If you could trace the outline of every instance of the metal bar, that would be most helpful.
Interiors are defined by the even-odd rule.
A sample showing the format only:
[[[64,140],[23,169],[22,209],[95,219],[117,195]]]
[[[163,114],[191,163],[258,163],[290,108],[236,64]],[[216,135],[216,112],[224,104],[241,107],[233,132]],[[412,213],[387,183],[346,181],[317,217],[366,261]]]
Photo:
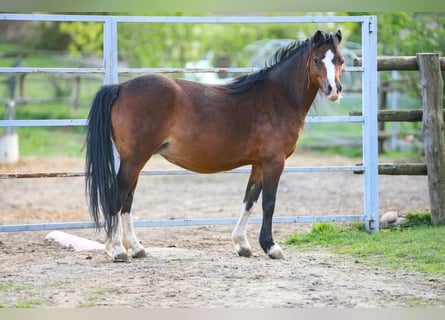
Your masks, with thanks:
[[[366,220],[366,230],[369,232],[379,232],[379,205],[378,182],[378,129],[377,112],[378,108],[377,95],[377,25],[376,16],[370,16],[366,22],[362,23],[362,51],[364,72],[362,74],[362,112],[364,116],[363,129],[363,162],[365,167],[364,176],[364,199],[363,203]]]
[[[306,167],[285,167],[283,171],[285,173],[310,172],[350,172],[359,171],[365,168],[362,166],[308,166]],[[142,176],[165,175],[177,175],[198,174],[190,170],[178,169],[176,170],[153,170],[143,171],[139,174]],[[235,174],[241,173],[246,174],[250,173],[251,169],[246,167],[238,168],[226,171],[220,172],[218,173]]]
[[[55,126],[87,126],[87,119],[44,119],[42,120],[0,120],[0,127],[34,127]]]
[[[12,232],[33,231],[57,230],[70,229],[77,229],[94,228],[95,224],[92,222],[68,222],[64,223],[53,223],[31,224],[5,225],[0,225],[0,232]]]
[[[256,67],[232,68],[226,68],[118,68],[118,72],[121,73],[137,74],[142,73],[140,74],[149,73],[224,73],[228,72],[239,73],[249,73],[257,71],[261,69],[261,68]]]
[[[129,23],[207,23],[211,24],[215,23],[219,24],[234,23],[241,23],[245,24],[256,23],[326,23],[349,22],[362,22],[364,17],[358,16],[349,16],[345,17],[333,16],[286,16],[264,17],[240,16],[241,17],[225,16],[193,17],[163,16],[152,16],[148,17],[142,16],[118,16],[116,18],[118,22]]]
[[[9,20],[32,21],[57,21],[78,22],[76,21],[92,22],[96,21],[98,22],[105,21],[106,16],[94,15],[71,15],[49,14],[22,14],[4,13],[0,15],[0,20]]]
[[[0,127],[27,127],[50,126],[87,126],[87,119],[47,119],[37,120],[0,120]],[[359,123],[363,122],[363,116],[308,116],[305,121],[307,123]]]
[[[233,67],[228,67],[226,68],[118,68],[119,73],[135,74],[156,73],[230,73],[251,73],[262,69],[258,67],[245,67],[241,68]],[[345,67],[344,70],[346,72],[360,72],[364,69],[361,67]]]
[[[117,68],[118,73],[138,74],[153,73],[222,73],[226,72],[239,73],[250,73],[262,69],[257,67],[231,68],[169,68]],[[77,74],[102,74],[106,72],[106,68],[60,68],[38,67],[0,67],[0,73],[19,73],[42,74],[50,73]],[[350,72],[359,72],[364,69],[361,67],[345,67],[343,71]]]
[[[347,66],[346,65],[343,69],[343,71],[348,72],[363,72],[363,67]]]
[[[104,68],[59,68],[37,67],[0,67],[0,73],[32,73],[36,74],[49,73],[65,73],[80,74],[103,73],[105,72]]]
[[[174,227],[191,226],[214,225],[233,225],[237,223],[238,219],[234,218],[211,218],[209,219],[182,219],[160,220],[143,220],[134,222],[134,227]],[[92,222],[67,222],[65,223],[53,223],[31,224],[0,225],[0,232],[11,232],[34,231],[59,230],[70,229],[77,229],[94,228],[97,226]],[[364,215],[325,215],[323,216],[293,216],[273,217],[273,223],[303,223],[326,222],[358,222],[366,220]],[[249,219],[249,224],[262,224],[262,218],[258,217],[253,217]],[[103,227],[103,222],[101,222],[99,227]]]
[[[111,16],[104,22],[103,29],[103,59],[105,72],[104,75],[104,84],[114,84],[118,83],[118,73],[117,69],[118,65],[118,52],[117,29],[117,24],[115,20]]]
[[[86,173],[77,171],[78,172],[50,172],[22,173],[4,173],[0,174],[0,180],[3,179],[18,179],[39,178],[47,178],[78,177],[82,177],[86,175],[84,174]]]
[[[283,171],[285,173],[308,172],[349,172],[360,173],[364,172],[364,166],[360,165],[356,165],[352,166],[319,166],[297,167],[285,167]],[[38,178],[49,178],[72,177],[82,177],[86,174],[82,171],[76,171],[74,172],[52,172],[44,173],[46,172],[34,173],[6,173],[0,174],[0,179],[15,179]],[[171,169],[169,170],[151,170],[141,171],[140,176],[177,175],[186,175],[199,174],[190,170],[178,169]],[[250,168],[243,167],[221,172],[218,173],[235,174],[239,174],[250,173]]]
[[[358,123],[363,122],[363,116],[307,116],[305,120],[306,123]]]
[[[216,23],[220,24],[231,23],[241,23],[245,24],[254,23],[326,23],[363,22],[366,17],[362,16],[298,16],[300,17],[290,16],[260,17],[244,16],[237,17],[231,16],[186,17],[174,16],[109,16],[93,15],[89,16],[83,15],[38,14],[12,14],[4,13],[0,15],[0,20],[44,21],[66,21],[70,22],[81,21],[91,21],[104,22],[110,17],[117,22],[128,23]]]

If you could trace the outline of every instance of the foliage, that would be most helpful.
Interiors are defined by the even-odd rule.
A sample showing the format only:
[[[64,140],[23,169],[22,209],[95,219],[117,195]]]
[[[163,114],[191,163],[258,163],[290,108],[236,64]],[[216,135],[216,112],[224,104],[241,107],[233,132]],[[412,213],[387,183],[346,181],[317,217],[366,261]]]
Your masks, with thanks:
[[[30,45],[31,48],[35,49],[48,51],[52,50],[56,50],[61,51],[66,50],[70,39],[69,35],[59,31],[60,22],[36,22],[31,26],[27,30],[25,42]]]
[[[101,55],[103,48],[103,24],[98,22],[62,22],[59,29],[61,33],[69,35],[71,39],[71,41],[68,46],[69,51],[75,56]]]
[[[441,55],[445,54],[445,17],[442,13],[410,12],[349,12],[350,15],[377,15],[378,55],[414,55],[419,52],[435,52]],[[360,42],[361,35],[360,30],[360,26],[356,25],[351,35],[350,40]]]
[[[310,232],[292,235],[285,240],[286,244],[304,249],[323,246],[336,253],[351,255],[358,260],[366,263],[390,268],[394,270],[407,270],[445,275],[445,262],[442,258],[445,254],[445,239],[443,235],[445,227],[433,227],[427,223],[427,212],[407,214],[407,223],[400,228],[382,231],[374,234],[363,233],[363,225],[341,226],[325,223],[314,224]]]
[[[316,28],[326,29],[326,24],[313,25],[309,24],[219,24],[164,23],[118,23],[118,34],[119,59],[126,62],[131,67],[183,67],[189,61],[197,61],[210,51],[218,55],[228,55],[233,59],[246,45],[260,39],[273,39],[282,38],[297,39],[310,36]],[[84,55],[101,53],[102,47],[101,23],[87,22],[62,22],[60,26],[60,32],[68,34],[72,40],[69,46],[70,51],[76,55]],[[350,25],[344,27],[344,34],[349,34]],[[307,13],[292,13],[296,15],[307,15]],[[190,15],[185,13],[175,15]],[[335,29],[330,25],[328,29]]]
[[[408,212],[405,217],[406,221],[405,221],[401,224],[401,228],[412,228],[428,226],[432,226],[431,216],[430,213],[425,211],[426,212]]]
[[[414,56],[418,53],[425,52],[430,52],[437,53],[442,57],[445,53],[445,16],[439,12],[390,12],[372,13],[367,12],[363,13],[349,13],[352,14],[377,14],[378,38],[378,55],[383,55]],[[396,85],[419,101],[420,93],[418,89],[418,72],[401,71],[398,76],[406,81]],[[380,72],[381,76],[380,80],[393,82],[391,72]],[[357,26],[351,38],[356,41],[360,42],[360,33]]]
[[[395,13],[387,13],[379,15],[378,19],[379,29],[379,53],[383,55],[391,55],[395,54],[402,55],[414,55],[419,52],[435,52],[441,55],[445,54],[445,18],[443,14],[435,13],[423,13],[401,12]]]

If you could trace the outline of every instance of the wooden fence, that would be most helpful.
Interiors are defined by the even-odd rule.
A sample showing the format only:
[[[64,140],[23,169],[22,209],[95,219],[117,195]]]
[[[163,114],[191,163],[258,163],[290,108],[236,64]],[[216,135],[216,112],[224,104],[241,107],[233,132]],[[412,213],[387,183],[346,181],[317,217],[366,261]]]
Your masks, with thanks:
[[[421,164],[379,164],[378,168],[379,174],[394,174],[398,175],[427,174],[429,190],[431,218],[434,225],[445,224],[445,147],[444,124],[443,93],[443,82],[441,70],[445,70],[445,58],[439,58],[439,54],[427,53],[420,53],[413,57],[379,57],[377,63],[378,71],[401,70],[419,70],[422,93],[423,108],[419,110],[380,110],[378,114],[378,122],[411,121],[422,121],[422,126],[423,142],[425,154],[425,163]],[[354,62],[354,66],[361,66],[361,61],[357,58]],[[351,115],[359,115],[361,112],[351,112]]]

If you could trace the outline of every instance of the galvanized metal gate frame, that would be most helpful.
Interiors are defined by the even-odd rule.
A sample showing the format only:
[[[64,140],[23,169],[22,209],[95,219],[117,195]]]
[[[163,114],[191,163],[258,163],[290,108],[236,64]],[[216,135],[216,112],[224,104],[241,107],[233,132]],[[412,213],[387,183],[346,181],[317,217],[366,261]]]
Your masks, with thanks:
[[[215,72],[223,70],[234,72],[253,72],[256,68],[209,68],[205,69],[169,68],[118,68],[118,52],[117,29],[118,23],[214,23],[219,24],[242,23],[246,24],[263,23],[361,23],[363,67],[345,67],[346,72],[362,72],[362,116],[345,116],[307,117],[306,123],[362,123],[363,166],[287,167],[283,172],[310,172],[363,171],[363,213],[356,215],[339,215],[274,217],[274,222],[279,223],[312,222],[328,221],[337,222],[363,221],[368,232],[379,232],[378,161],[377,136],[377,27],[376,16],[316,17],[312,16],[292,17],[288,16],[266,17],[205,17],[137,16],[96,16],[33,14],[0,14],[0,20],[45,21],[94,21],[103,23],[103,59],[104,63],[102,68],[0,68],[0,73],[64,73],[87,74],[95,73],[102,74],[104,84],[118,83],[118,73],[137,74],[151,72],[169,73],[178,72]],[[236,224],[237,218],[222,218],[220,219],[159,220],[135,221],[135,227],[149,227]],[[0,225],[0,232],[36,231],[43,230],[87,228],[95,227],[93,222],[68,222],[64,223],[51,223],[8,225]],[[61,120],[0,120],[0,127],[41,126],[83,126],[87,124],[87,119],[63,119]],[[141,175],[172,175],[193,174],[186,170],[154,170],[141,172]],[[84,176],[83,172],[50,173],[46,177],[73,177]],[[0,174],[0,179],[19,178],[34,178],[33,174],[11,174]],[[248,173],[250,169],[238,168],[227,173]],[[261,218],[251,217],[248,223],[257,224],[261,223]]]

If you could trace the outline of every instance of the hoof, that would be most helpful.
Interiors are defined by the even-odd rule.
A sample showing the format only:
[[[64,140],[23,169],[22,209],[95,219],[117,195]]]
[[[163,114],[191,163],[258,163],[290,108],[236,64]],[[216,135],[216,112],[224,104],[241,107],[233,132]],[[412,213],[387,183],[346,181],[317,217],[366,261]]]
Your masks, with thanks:
[[[274,244],[268,251],[267,253],[270,258],[273,259],[284,259],[284,256],[281,249],[278,245]]]
[[[242,247],[244,248],[239,248],[237,251],[239,256],[246,257],[247,257],[247,258],[252,256],[252,253],[250,248],[246,248]]]
[[[114,262],[128,262],[129,260],[128,254],[123,252],[121,253],[120,253],[114,256],[113,259]]]
[[[143,258],[147,257],[147,253],[146,253],[145,249],[142,249],[132,255],[132,257],[137,259],[142,258]]]

